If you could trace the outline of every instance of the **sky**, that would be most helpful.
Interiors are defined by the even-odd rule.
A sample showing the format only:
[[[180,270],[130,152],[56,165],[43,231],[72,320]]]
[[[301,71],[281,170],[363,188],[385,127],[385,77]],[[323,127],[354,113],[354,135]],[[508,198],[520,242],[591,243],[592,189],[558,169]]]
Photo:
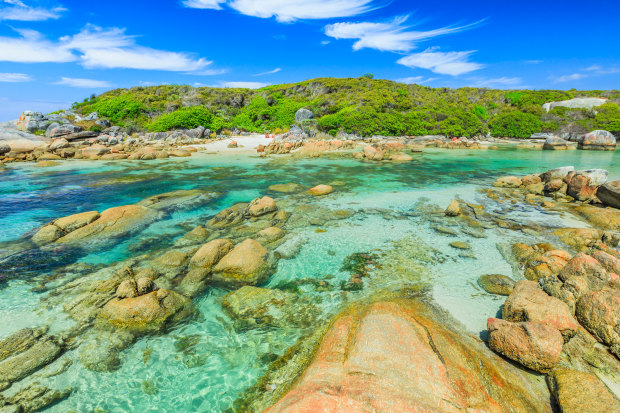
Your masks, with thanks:
[[[507,89],[620,89],[620,43],[613,16],[620,16],[620,1],[532,0],[446,0],[438,1],[394,0],[109,0],[94,2],[72,0],[0,0],[0,121],[15,119],[24,110],[49,112],[68,107],[74,102],[115,88],[164,84],[256,88],[272,84],[289,83],[320,77],[358,77],[370,72],[377,78],[437,87],[483,87]]]

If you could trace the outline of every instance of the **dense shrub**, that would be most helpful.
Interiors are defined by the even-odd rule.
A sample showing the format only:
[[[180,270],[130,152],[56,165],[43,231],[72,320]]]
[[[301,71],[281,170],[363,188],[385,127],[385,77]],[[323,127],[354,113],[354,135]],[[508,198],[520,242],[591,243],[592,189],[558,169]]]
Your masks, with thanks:
[[[136,118],[143,114],[146,109],[145,105],[138,101],[132,96],[126,93],[125,95],[99,98],[94,104],[88,107],[89,112],[95,111],[101,116],[110,119],[112,122],[117,123],[127,119]]]
[[[513,111],[499,115],[491,121],[489,125],[492,136],[523,138],[527,138],[536,133],[541,132],[543,124],[539,117],[529,113],[525,113],[517,111]]]
[[[206,107],[198,106],[181,108],[168,114],[163,115],[159,117],[149,125],[148,129],[154,132],[168,131],[174,129],[192,129],[201,126],[206,128],[210,128],[213,121],[213,116]]]
[[[617,104],[611,103],[607,103],[602,105],[596,109],[596,114],[594,120],[595,123],[592,129],[600,129],[609,131],[614,134],[618,138],[620,138],[620,108]]]

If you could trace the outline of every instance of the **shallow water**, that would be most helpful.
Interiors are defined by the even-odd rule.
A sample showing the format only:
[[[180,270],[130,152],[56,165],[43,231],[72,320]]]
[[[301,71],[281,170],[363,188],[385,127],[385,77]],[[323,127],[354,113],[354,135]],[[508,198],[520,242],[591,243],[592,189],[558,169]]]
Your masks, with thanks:
[[[291,235],[307,239],[296,258],[280,261],[277,271],[265,285],[276,287],[292,281],[321,280],[332,287],[322,291],[305,282],[300,293],[312,300],[326,319],[359,293],[345,293],[338,287],[351,276],[341,269],[345,259],[354,253],[375,251],[383,255],[383,266],[368,282],[368,288],[381,289],[400,282],[421,282],[431,286],[433,298],[475,335],[484,331],[487,318],[496,314],[503,300],[482,292],[475,283],[480,274],[501,273],[518,277],[496,247],[518,241],[532,242],[531,234],[494,227],[483,231],[485,238],[474,238],[453,222],[433,213],[433,204],[443,208],[455,197],[490,208],[500,208],[477,190],[489,187],[496,177],[507,174],[529,174],[571,164],[580,169],[602,168],[609,170],[611,179],[620,179],[619,156],[614,152],[568,151],[454,151],[431,150],[405,164],[365,163],[349,159],[292,160],[288,158],[265,159],[243,156],[216,157],[200,153],[190,158],[153,161],[148,163],[67,161],[56,167],[42,169],[29,164],[16,164],[0,174],[0,258],[28,233],[55,218],[81,212],[135,203],[150,196],[179,189],[203,189],[219,193],[216,199],[199,207],[174,212],[135,236],[124,239],[111,248],[89,247],[82,251],[58,252],[58,257],[30,257],[0,268],[0,339],[24,327],[49,325],[51,333],[60,332],[72,325],[60,305],[46,300],[53,292],[53,282],[65,283],[58,275],[41,290],[41,281],[64,265],[79,261],[101,269],[130,257],[170,246],[175,240],[222,209],[267,194],[282,202],[309,203],[317,207],[354,210],[354,216],[331,225],[294,228]],[[166,335],[142,338],[123,353],[123,367],[112,373],[95,373],[84,368],[77,360],[77,351],[68,351],[56,364],[68,358],[75,361],[63,374],[38,380],[54,388],[74,387],[74,393],[66,400],[48,409],[52,412],[81,411],[223,411],[266,370],[268,363],[284,353],[305,331],[303,327],[269,327],[238,329],[219,303],[226,290],[213,289],[194,300],[201,317],[178,325]],[[550,227],[586,225],[574,219],[546,212],[536,206],[520,205],[505,211],[506,218],[522,224]],[[293,182],[309,187],[328,182],[336,187],[335,193],[319,199],[270,193],[268,185]],[[465,241],[472,246],[470,257],[448,245],[454,241]],[[451,226],[458,234],[452,237],[433,230],[433,225]]]

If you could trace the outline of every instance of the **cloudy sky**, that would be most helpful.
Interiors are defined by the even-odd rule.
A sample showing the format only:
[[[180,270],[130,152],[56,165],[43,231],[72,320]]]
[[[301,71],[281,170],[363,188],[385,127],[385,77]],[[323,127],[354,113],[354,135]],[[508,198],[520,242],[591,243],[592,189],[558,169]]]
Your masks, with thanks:
[[[616,0],[599,0],[593,3],[573,0],[522,1],[486,0],[444,0],[440,2],[408,0],[170,0],[150,1],[136,0],[88,2],[73,0],[0,0],[0,121],[16,118],[23,110],[53,111],[89,96],[112,88],[169,83],[200,86],[259,87],[270,84],[294,82],[317,77],[355,77],[372,72],[375,77],[433,86],[459,87],[464,86],[499,88],[620,89],[620,43],[612,16],[620,16],[620,2]]]

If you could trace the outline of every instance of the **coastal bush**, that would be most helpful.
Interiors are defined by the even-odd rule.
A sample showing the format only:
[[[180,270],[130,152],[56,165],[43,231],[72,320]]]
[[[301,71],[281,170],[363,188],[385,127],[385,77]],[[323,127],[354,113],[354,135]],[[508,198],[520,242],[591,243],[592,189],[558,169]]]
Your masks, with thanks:
[[[597,108],[596,113],[594,120],[595,124],[594,124],[592,129],[600,129],[609,131],[617,137],[620,138],[620,108],[617,104],[611,103],[606,103]]]
[[[213,120],[213,116],[209,110],[201,106],[195,106],[191,107],[185,107],[159,117],[148,126],[148,129],[153,132],[162,132],[177,129],[192,129],[201,126],[206,128],[210,128]]]
[[[513,111],[499,115],[490,121],[489,126],[492,135],[495,136],[521,138],[527,138],[534,134],[542,131],[543,124],[539,117],[529,113],[525,113],[517,111]]]
[[[132,118],[137,118],[145,112],[146,108],[142,103],[138,101],[132,96],[128,94],[119,96],[98,98],[95,103],[89,106],[88,107],[87,111],[96,112],[101,116],[107,118],[114,123],[118,123],[124,120]]]

